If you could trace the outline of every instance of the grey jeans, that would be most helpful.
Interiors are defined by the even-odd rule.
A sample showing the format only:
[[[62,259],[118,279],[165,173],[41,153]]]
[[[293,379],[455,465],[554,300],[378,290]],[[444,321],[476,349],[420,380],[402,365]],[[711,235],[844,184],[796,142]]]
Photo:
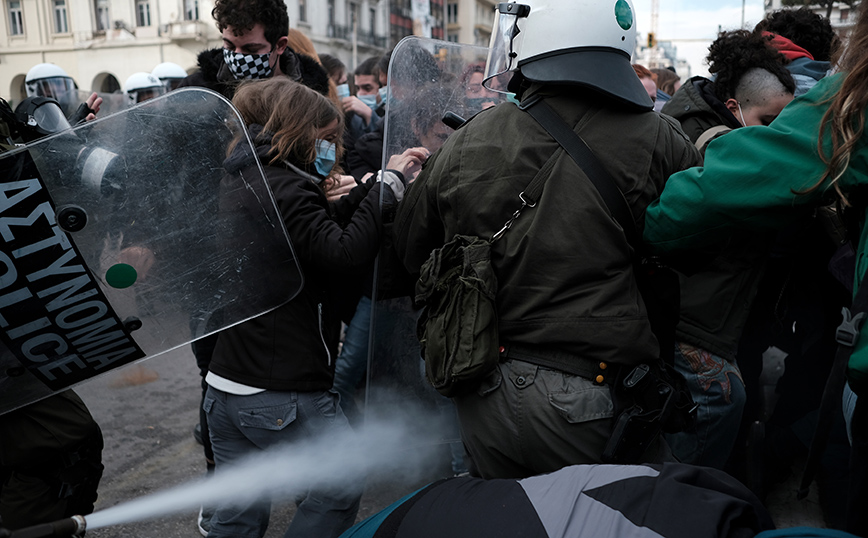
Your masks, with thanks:
[[[351,428],[338,404],[337,391],[301,392],[268,391],[246,396],[232,395],[209,386],[202,406],[206,413],[216,465],[216,473],[246,455],[281,444],[291,443],[322,436],[334,436]],[[354,523],[364,484],[347,484],[339,489],[308,492],[299,505],[284,538],[326,538],[337,537]],[[270,500],[238,500],[231,506],[218,506],[211,523],[209,538],[238,537],[261,538],[266,532],[270,515]]]
[[[513,359],[501,363],[483,382],[476,392],[455,399],[463,441],[477,470],[483,478],[521,478],[554,471],[570,465],[602,463],[601,456],[612,431],[613,406],[608,385],[599,386],[584,378]],[[649,459],[657,461],[665,451],[663,440],[657,440],[645,454],[655,454]]]

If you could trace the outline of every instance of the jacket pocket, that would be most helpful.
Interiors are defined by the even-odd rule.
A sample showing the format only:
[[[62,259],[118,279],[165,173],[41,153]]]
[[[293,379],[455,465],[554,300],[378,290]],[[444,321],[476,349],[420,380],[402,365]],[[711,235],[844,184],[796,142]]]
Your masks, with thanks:
[[[294,399],[292,402],[275,406],[252,408],[239,410],[239,422],[242,427],[247,427],[268,430],[278,431],[283,429],[288,425],[296,420],[297,414],[297,403]]]

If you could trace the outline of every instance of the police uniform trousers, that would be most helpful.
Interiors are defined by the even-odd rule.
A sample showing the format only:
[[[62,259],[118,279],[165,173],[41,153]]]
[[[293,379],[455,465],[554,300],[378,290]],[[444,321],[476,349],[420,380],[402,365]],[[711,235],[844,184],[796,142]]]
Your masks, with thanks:
[[[569,465],[602,463],[601,456],[612,432],[613,424],[613,408],[609,386],[596,385],[588,379],[514,359],[499,363],[498,368],[488,375],[475,392],[454,398],[459,416],[462,439],[475,468],[475,473],[484,478],[521,478],[555,471]],[[643,460],[649,462],[672,461],[671,453],[662,438],[657,438],[649,448]]]

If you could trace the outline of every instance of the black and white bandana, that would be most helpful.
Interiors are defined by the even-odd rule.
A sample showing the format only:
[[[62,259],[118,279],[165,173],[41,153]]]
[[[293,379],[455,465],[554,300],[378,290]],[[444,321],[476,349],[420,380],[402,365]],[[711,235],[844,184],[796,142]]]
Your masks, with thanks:
[[[251,79],[261,79],[268,78],[273,74],[273,69],[269,63],[270,52],[266,54],[249,54],[237,53],[224,47],[223,52],[224,60],[236,80]]]

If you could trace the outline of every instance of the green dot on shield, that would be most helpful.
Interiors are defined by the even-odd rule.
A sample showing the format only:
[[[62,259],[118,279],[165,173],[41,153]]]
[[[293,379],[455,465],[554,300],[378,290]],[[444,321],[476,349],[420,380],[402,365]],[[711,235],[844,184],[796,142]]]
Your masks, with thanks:
[[[137,271],[130,265],[122,263],[118,263],[108,269],[105,276],[107,284],[112,287],[118,289],[123,289],[131,286],[137,281]]]

